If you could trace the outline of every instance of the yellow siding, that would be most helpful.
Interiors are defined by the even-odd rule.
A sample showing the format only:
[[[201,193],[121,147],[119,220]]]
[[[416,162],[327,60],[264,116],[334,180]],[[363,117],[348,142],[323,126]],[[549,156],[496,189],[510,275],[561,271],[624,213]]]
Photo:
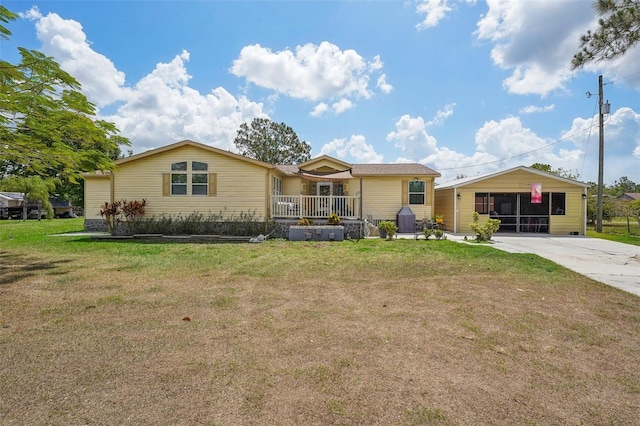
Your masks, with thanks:
[[[101,219],[99,212],[102,205],[106,202],[111,202],[111,181],[109,176],[98,176],[100,177],[87,176],[85,179],[85,194],[84,199],[85,203],[84,210],[85,219]]]
[[[581,235],[585,235],[584,225],[583,221],[577,221],[575,216],[579,213],[580,217],[584,217],[584,201],[580,193],[567,193],[566,198],[566,215],[550,215],[550,234],[566,235],[576,231]]]
[[[303,187],[301,178],[297,177],[291,178],[282,178],[283,192],[284,195],[299,195],[303,192]]]
[[[268,199],[268,169],[252,163],[192,146],[184,146],[177,149],[164,152],[120,165],[114,176],[114,199],[125,199],[129,200],[145,198],[148,203],[146,217],[163,214],[184,215],[197,212],[204,214],[224,212],[227,217],[241,213],[254,213],[260,217],[266,217],[266,199]],[[216,194],[209,196],[163,196],[163,174],[171,171],[171,162],[196,161],[208,163],[208,172],[216,175]],[[189,184],[188,193],[191,189]]]
[[[442,215],[444,220],[445,225],[448,231],[453,231],[454,221],[454,216],[453,189],[448,189],[441,191],[435,191],[434,202],[434,209],[435,215]]]
[[[365,218],[370,215],[378,219],[382,219],[395,220],[398,212],[403,206],[403,182],[408,178],[395,176],[387,177],[375,177],[367,176],[362,178],[363,186],[362,192],[363,204],[363,215]],[[420,177],[419,179],[426,181],[426,205],[411,205],[409,206],[417,219],[432,217],[433,189],[434,181],[432,177]],[[354,194],[353,189],[350,193]],[[359,188],[359,181],[357,185]]]
[[[316,160],[309,162],[302,167],[306,170],[325,171],[344,170],[345,166],[329,159],[325,158],[320,158]]]
[[[584,218],[585,214],[584,200],[582,199],[583,187],[551,178],[545,177],[522,170],[515,171],[462,186],[457,189],[461,196],[460,200],[454,200],[454,189],[446,188],[436,191],[436,202],[437,208],[436,213],[445,215],[445,221],[449,230],[454,228],[448,224],[454,222],[448,218],[455,216],[456,233],[470,234],[469,224],[472,223],[472,217],[475,207],[475,193],[479,192],[500,193],[526,193],[530,191],[531,184],[538,183],[542,184],[542,192],[547,193],[557,192],[566,194],[566,208],[565,215],[550,215],[549,234],[566,235],[573,232],[577,232],[581,235],[585,234]],[[490,217],[488,215],[481,215],[481,223]],[[453,210],[455,204],[458,210],[456,216]]]

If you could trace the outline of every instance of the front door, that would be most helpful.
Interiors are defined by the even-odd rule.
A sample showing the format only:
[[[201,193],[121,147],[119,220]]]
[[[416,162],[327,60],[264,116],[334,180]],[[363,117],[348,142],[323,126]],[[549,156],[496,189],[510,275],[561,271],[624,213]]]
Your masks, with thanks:
[[[328,196],[332,195],[332,182],[319,182],[317,186],[317,195],[322,196]]]
[[[318,203],[318,212],[320,215],[327,216],[331,213],[329,207],[329,198],[332,194],[333,184],[332,182],[318,182],[317,189],[317,195],[319,196]]]

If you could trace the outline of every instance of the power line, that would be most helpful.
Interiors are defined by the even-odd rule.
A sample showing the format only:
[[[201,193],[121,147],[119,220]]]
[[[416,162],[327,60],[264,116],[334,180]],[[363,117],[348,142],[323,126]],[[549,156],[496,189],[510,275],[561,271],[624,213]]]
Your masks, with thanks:
[[[563,138],[557,140],[553,142],[535,149],[500,159],[482,163],[478,163],[473,165],[448,168],[438,168],[438,170],[445,171],[455,170],[466,169],[487,165],[494,164],[521,157],[539,151],[567,140],[572,138],[584,132],[586,130],[581,130],[581,131],[568,135]],[[591,130],[594,126],[593,121],[588,130],[590,137]]]

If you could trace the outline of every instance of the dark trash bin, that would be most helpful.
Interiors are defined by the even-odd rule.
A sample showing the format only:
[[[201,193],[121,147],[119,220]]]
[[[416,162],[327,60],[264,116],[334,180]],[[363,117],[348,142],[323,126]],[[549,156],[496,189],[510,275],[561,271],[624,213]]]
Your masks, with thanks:
[[[398,228],[398,233],[414,233],[415,229],[415,215],[409,207],[402,207],[397,214],[396,221]]]

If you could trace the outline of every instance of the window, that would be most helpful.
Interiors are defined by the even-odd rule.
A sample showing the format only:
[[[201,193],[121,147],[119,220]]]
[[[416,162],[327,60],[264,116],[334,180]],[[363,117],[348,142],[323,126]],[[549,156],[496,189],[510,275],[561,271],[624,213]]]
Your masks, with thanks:
[[[413,181],[409,181],[408,187],[409,199],[409,204],[417,205],[419,204],[424,206],[426,199],[425,189],[426,191],[426,181],[415,180]]]
[[[566,193],[551,193],[551,215],[565,215],[566,205]]]
[[[273,190],[273,195],[282,195],[282,180],[279,178],[274,176],[273,179],[273,185],[272,192]]]
[[[172,163],[171,168],[171,195],[187,195],[187,162],[182,162]],[[186,173],[178,173],[183,171]]]
[[[474,211],[480,214],[487,214],[490,212],[489,203],[489,193],[475,193],[475,198]]]
[[[163,196],[178,195],[207,196],[215,196],[217,192],[216,187],[217,178],[215,173],[208,173],[208,164],[203,162],[195,161],[188,161],[171,163],[171,173],[163,173],[163,185],[162,190]]]
[[[194,173],[191,175],[192,191],[192,195],[208,195],[208,173]],[[208,169],[208,164],[200,162],[194,161],[192,163],[192,171],[202,171],[206,172]]]

